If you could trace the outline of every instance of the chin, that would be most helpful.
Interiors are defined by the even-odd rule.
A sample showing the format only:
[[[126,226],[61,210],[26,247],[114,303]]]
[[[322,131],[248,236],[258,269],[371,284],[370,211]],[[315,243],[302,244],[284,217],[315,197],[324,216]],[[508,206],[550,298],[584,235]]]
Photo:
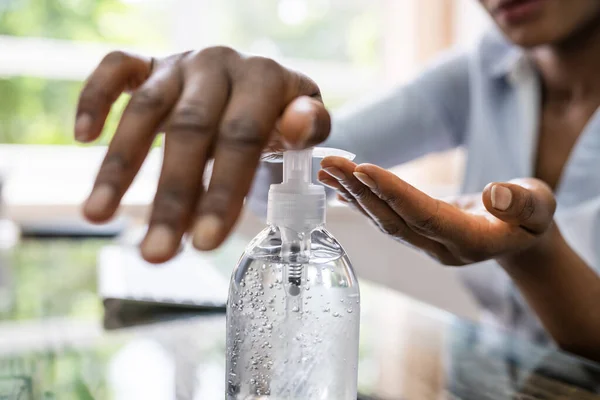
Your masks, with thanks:
[[[544,30],[527,28],[526,27],[519,29],[502,29],[505,36],[513,43],[518,46],[528,49],[555,43],[561,41],[561,35],[551,33]]]
[[[569,42],[572,38],[577,37],[579,32],[586,32],[589,28],[598,29],[600,22],[600,0],[486,0],[481,0],[496,24],[508,39],[516,45],[526,48],[530,48],[547,45],[554,45]],[[513,4],[512,9],[507,7],[501,8],[502,4]]]

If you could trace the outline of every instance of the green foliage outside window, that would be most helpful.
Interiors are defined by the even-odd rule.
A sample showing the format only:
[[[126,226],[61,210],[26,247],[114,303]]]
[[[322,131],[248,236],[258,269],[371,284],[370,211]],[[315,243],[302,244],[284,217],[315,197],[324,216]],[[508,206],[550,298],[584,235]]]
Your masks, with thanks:
[[[106,42],[118,45],[165,51],[172,41],[172,25],[177,18],[173,12],[181,5],[180,1],[204,1],[210,5],[201,19],[210,23],[211,40],[243,49],[261,48],[260,43],[275,46],[280,56],[318,60],[339,61],[359,66],[378,67],[381,37],[381,10],[377,1],[367,2],[360,0],[307,0],[307,17],[293,24],[283,22],[280,13],[282,4],[300,0],[270,0],[258,1],[236,0],[54,0],[0,0],[0,36],[34,37],[91,42]],[[0,143],[47,144],[75,144],[72,135],[76,100],[83,83],[76,81],[66,81],[24,76],[0,77]],[[118,118],[127,101],[124,95],[114,107],[99,144],[107,143],[118,122]],[[334,107],[347,100],[326,92],[327,106]]]

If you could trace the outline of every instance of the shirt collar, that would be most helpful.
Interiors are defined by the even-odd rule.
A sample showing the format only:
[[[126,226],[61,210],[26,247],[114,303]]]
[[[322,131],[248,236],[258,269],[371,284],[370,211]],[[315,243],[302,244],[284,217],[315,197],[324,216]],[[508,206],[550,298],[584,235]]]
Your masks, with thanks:
[[[496,79],[506,78],[510,81],[518,80],[520,76],[527,72],[531,72],[532,66],[524,51],[519,47],[509,42],[498,30],[495,29],[485,34],[480,44],[480,49],[482,56],[483,65],[489,77]]]

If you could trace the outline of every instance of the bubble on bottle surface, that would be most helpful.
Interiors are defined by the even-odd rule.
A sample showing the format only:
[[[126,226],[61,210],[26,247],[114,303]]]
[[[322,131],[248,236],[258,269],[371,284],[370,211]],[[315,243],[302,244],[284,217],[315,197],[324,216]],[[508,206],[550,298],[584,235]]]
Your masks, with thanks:
[[[294,306],[292,309],[292,312],[299,312],[299,308],[298,306]]]
[[[324,307],[323,310],[324,313],[326,313],[330,312],[330,308],[328,307]]]
[[[348,308],[346,311],[348,312],[346,313],[352,313],[353,311],[353,309],[352,308]]]
[[[331,315],[333,315],[333,317],[340,317],[340,314],[337,312],[335,312]]]

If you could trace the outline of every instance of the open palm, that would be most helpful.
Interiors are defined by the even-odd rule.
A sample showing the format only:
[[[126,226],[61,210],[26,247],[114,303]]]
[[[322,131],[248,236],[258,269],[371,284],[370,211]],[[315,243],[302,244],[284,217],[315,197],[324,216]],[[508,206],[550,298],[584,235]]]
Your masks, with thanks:
[[[552,192],[546,184],[536,179],[530,178],[515,180],[505,183],[490,183],[481,193],[461,196],[449,201],[444,201],[430,197],[384,169],[370,164],[357,165],[345,159],[337,157],[324,158],[318,177],[321,182],[336,189],[341,200],[350,204],[372,220],[385,233],[402,242],[421,249],[445,265],[463,265],[490,259],[525,250],[540,241],[551,225],[556,205]]]

